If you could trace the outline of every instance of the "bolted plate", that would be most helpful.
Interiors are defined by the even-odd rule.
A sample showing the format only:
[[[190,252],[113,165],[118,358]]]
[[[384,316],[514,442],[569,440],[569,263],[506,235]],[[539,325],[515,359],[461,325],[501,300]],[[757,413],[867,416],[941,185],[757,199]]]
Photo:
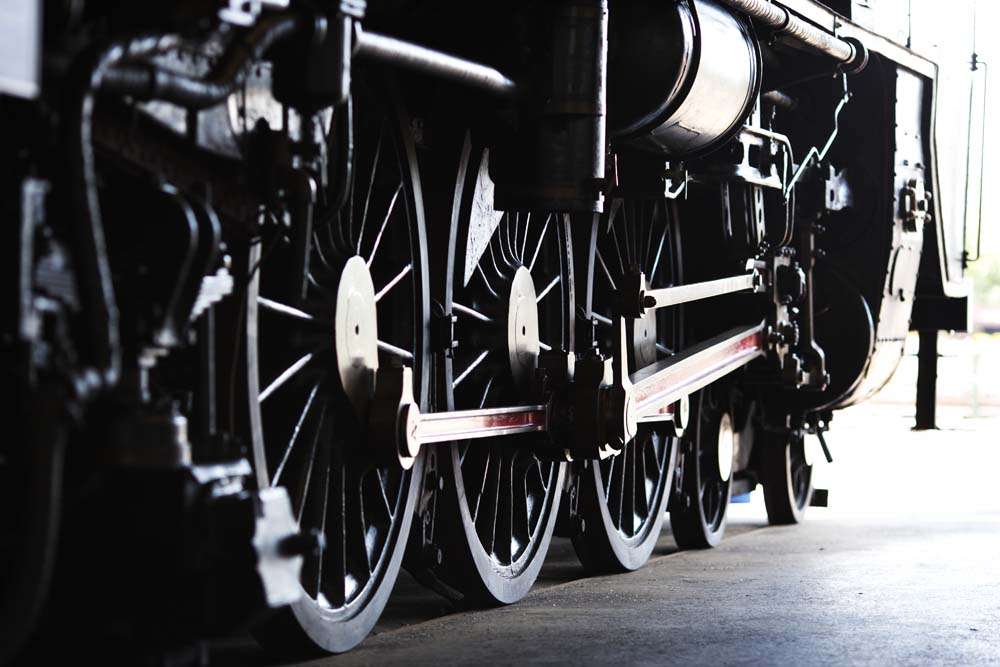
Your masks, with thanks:
[[[512,375],[517,385],[522,385],[532,379],[540,350],[538,315],[536,293],[530,272],[526,267],[522,266],[517,269],[510,288],[507,323],[508,349]]]
[[[359,256],[354,256],[346,262],[338,285],[334,327],[336,363],[343,390],[357,411],[363,413],[370,399],[372,378],[378,366],[377,314],[374,287],[366,262]]]

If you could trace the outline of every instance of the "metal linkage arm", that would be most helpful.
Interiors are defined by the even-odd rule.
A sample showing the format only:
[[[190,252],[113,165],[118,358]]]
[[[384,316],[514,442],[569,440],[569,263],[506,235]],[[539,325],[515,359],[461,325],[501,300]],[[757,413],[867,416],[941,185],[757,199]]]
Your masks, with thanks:
[[[475,439],[546,431],[548,427],[548,406],[543,404],[538,405],[420,414],[416,429],[415,438],[421,445],[459,440]]]
[[[641,369],[629,377],[632,388],[632,408],[638,420],[660,413],[663,407],[691,394],[764,354],[766,350],[765,324],[761,323],[754,327],[733,329],[671,357]]]
[[[412,370],[408,367],[382,367],[377,370],[375,394],[369,414],[369,430],[376,457],[384,463],[400,465],[404,469],[411,468],[422,446],[435,443],[543,432],[549,430],[549,406],[544,404],[422,414],[412,394]]]
[[[626,280],[623,290],[622,308],[624,316],[636,318],[644,316],[646,311],[739,292],[751,291],[756,292],[763,290],[763,279],[753,260],[749,260],[747,267],[749,273],[696,283],[665,288],[649,289],[645,287],[645,278],[642,273],[634,274]]]
[[[623,372],[626,357],[626,318],[619,316],[616,331],[616,353],[610,374],[597,385],[577,387],[581,391],[591,391],[595,397],[593,404],[599,406],[600,416],[593,423],[593,428],[578,432],[577,450],[587,452],[593,457],[605,458],[617,453],[636,436],[641,422],[666,421],[672,424],[675,433],[680,434],[687,425],[688,396],[767,352],[766,324],[762,322],[754,327],[733,329],[671,357],[657,362],[628,375]],[[577,420],[587,417],[577,412]],[[578,363],[577,376],[581,375]]]

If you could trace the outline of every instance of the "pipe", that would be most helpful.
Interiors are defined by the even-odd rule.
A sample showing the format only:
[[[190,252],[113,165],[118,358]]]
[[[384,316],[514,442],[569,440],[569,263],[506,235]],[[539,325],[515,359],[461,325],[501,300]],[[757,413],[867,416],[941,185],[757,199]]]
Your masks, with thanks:
[[[503,96],[513,95],[516,89],[515,82],[493,68],[391,37],[365,31],[358,25],[355,31],[354,52],[356,56],[390,63],[406,69],[451,79],[461,83]]]
[[[769,0],[719,0],[724,4],[747,15],[777,32],[830,57],[846,65],[849,72],[854,73],[861,71],[867,63],[868,55],[864,46],[857,40],[843,40],[826,32],[799,18],[780,5]]]
[[[119,314],[113,286],[98,192],[93,139],[93,117],[97,93],[104,77],[118,61],[124,58],[152,53],[165,45],[162,37],[141,37],[132,40],[94,48],[76,64],[68,82],[68,104],[63,125],[67,134],[67,184],[78,251],[74,257],[80,276],[89,331],[93,367],[78,375],[76,386],[82,398],[96,390],[116,386],[121,375],[122,353],[119,326]]]
[[[153,63],[137,63],[118,66],[108,70],[101,80],[101,92],[132,96],[144,100],[155,99],[171,102],[189,109],[203,109],[223,102],[243,81],[248,63],[258,60],[274,45],[314,27],[314,22],[304,16],[278,15],[262,21],[240,39],[231,42],[210,74],[204,80],[159,68]]]

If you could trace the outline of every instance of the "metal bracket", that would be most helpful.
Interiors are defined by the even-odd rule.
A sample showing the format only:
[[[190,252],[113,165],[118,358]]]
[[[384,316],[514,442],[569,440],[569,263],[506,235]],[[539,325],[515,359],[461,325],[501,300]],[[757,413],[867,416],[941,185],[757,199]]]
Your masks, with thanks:
[[[812,147],[795,172],[791,180],[786,187],[784,195],[786,202],[798,181],[814,160],[819,163],[825,159],[839,133],[839,118],[843,109],[851,99],[852,95],[848,87],[846,73],[840,73],[843,89],[843,94],[834,112],[834,127],[822,149]]]

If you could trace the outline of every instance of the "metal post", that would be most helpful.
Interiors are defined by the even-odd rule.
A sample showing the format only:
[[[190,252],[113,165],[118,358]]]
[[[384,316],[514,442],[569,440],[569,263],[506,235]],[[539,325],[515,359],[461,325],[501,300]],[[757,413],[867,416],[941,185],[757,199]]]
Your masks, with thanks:
[[[918,370],[916,405],[916,422],[913,430],[936,430],[936,393],[938,350],[937,346],[938,336],[938,330],[920,330],[919,335]]]

